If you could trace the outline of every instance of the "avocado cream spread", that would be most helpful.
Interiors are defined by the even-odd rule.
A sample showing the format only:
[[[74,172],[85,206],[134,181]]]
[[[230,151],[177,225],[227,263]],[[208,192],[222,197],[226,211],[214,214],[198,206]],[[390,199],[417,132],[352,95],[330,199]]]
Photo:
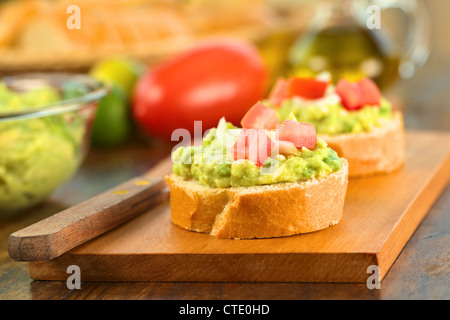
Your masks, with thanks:
[[[0,212],[11,212],[31,206],[41,201],[72,175],[77,168],[80,160],[78,152],[84,133],[84,119],[72,112],[49,116],[18,120],[7,119],[0,122]],[[11,90],[4,84],[0,82],[0,114],[35,109],[60,101],[63,96],[54,87],[43,87],[20,93]]]
[[[239,131],[230,123],[221,122],[218,127],[210,130],[204,138],[201,146],[178,147],[172,154],[174,174],[181,176],[187,179],[194,179],[202,185],[213,187],[244,187],[273,184],[283,182],[290,182],[301,181],[325,176],[340,169],[342,165],[342,161],[332,149],[328,148],[326,143],[322,139],[318,139],[315,147],[311,150],[304,148],[300,149],[297,154],[286,156],[280,154],[267,158],[261,167],[248,160],[234,160],[229,149],[235,143],[237,134],[230,134],[230,131]]]
[[[365,106],[358,110],[349,111],[344,108],[335,94],[315,101],[307,101],[297,98],[289,99],[284,102],[280,108],[275,109],[281,121],[295,117],[296,121],[312,123],[316,128],[317,134],[332,135],[346,133],[362,133],[372,131],[374,128],[382,126],[392,118],[392,108],[390,103],[385,99],[381,99],[380,106]]]

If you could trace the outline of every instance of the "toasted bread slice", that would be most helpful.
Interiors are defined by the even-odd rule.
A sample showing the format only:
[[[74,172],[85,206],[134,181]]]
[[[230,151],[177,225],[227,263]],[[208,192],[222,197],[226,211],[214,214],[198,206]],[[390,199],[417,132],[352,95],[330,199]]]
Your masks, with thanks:
[[[173,174],[166,177],[170,190],[171,219],[173,223],[183,228],[193,231],[208,233],[218,238],[264,238],[279,237],[311,232],[323,229],[338,223],[342,217],[344,202],[348,180],[348,162],[343,158],[343,166],[339,171],[332,173],[325,177],[301,182],[287,183],[248,187],[214,188],[200,185],[197,181],[184,179]]]
[[[368,133],[329,135],[319,135],[319,137],[325,140],[330,148],[336,151],[340,157],[347,159],[349,164],[349,178],[377,175],[391,172],[402,166],[405,160],[405,139],[403,121],[402,116],[400,112],[395,112],[392,120],[382,127],[377,128]]]

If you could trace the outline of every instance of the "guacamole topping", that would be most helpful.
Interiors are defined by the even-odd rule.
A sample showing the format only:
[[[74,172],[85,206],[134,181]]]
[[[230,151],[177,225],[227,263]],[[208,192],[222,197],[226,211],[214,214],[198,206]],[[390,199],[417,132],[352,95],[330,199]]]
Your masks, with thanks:
[[[231,124],[222,119],[217,128],[211,129],[204,138],[201,146],[177,147],[172,154],[174,174],[189,180],[193,179],[205,186],[225,188],[230,187],[247,187],[259,185],[265,185],[286,182],[304,181],[309,179],[323,177],[340,169],[342,165],[342,161],[333,150],[328,147],[324,140],[318,139],[315,147],[310,150],[306,148],[299,149],[297,153],[286,156],[279,154],[271,156],[265,160],[262,166],[258,166],[249,160],[239,160],[235,161],[229,151],[231,146],[235,143],[239,130]],[[268,132],[269,136],[274,137],[274,132]]]
[[[13,121],[0,121],[0,212],[10,212],[25,208],[40,202],[71,176],[77,168],[80,160],[79,149],[84,135],[85,127],[83,118],[74,112],[51,116]],[[11,90],[4,84],[0,82],[0,114],[35,109],[60,101],[64,95],[51,87],[41,87],[27,92],[19,93]]]
[[[367,105],[358,110],[347,111],[342,105],[339,98],[336,94],[332,94],[323,98],[315,100],[307,100],[297,97],[285,100],[279,108],[273,107],[281,121],[294,118],[298,121],[312,123],[316,128],[317,134],[331,135],[347,133],[362,133],[372,131],[374,128],[382,126],[392,118],[392,106],[386,99],[382,98],[379,106],[375,106]]]

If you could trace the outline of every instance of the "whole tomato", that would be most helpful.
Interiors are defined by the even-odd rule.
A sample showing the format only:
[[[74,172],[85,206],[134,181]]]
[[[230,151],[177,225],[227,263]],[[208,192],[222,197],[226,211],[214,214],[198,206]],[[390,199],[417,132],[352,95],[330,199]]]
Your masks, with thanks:
[[[258,51],[250,44],[238,40],[222,39],[203,43],[164,62],[145,72],[135,87],[133,105],[133,114],[136,121],[143,131],[149,134],[169,141],[172,133],[175,129],[184,128],[193,132],[194,121],[202,121],[202,131],[216,126],[221,117],[225,116],[226,120],[238,125],[241,119],[246,113],[264,94],[266,75],[264,63]]]

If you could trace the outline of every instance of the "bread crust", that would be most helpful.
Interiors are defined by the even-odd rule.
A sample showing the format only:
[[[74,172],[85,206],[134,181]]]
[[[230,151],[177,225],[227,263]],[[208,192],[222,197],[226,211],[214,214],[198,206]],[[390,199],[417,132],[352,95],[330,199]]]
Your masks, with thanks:
[[[343,165],[340,170],[325,177],[302,182],[286,183],[280,183],[271,185],[247,187],[214,188],[200,185],[197,181],[187,180],[173,174],[165,177],[170,189],[171,219],[174,224],[186,229],[193,231],[208,233],[218,238],[232,238],[236,239],[253,238],[266,238],[287,236],[320,230],[336,224],[341,220],[348,181],[348,162],[343,158]]]
[[[340,157],[347,159],[349,164],[349,178],[363,177],[389,173],[399,168],[404,164],[405,158],[405,138],[402,114],[399,112],[395,112],[392,120],[383,127],[377,128],[368,133],[353,134],[325,135],[319,135],[319,137],[325,140],[330,148],[336,151]]]

